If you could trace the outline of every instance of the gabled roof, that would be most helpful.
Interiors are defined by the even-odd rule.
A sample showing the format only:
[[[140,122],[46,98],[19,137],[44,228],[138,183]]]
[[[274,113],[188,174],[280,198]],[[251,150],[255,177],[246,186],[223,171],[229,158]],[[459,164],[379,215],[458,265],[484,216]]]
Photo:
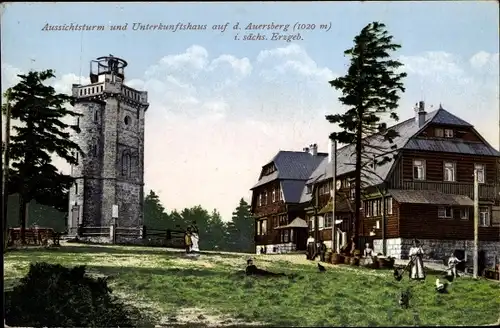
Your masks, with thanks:
[[[277,179],[282,180],[302,180],[306,181],[314,170],[328,154],[324,153],[317,153],[317,155],[313,155],[307,152],[291,151],[279,151],[265,166],[273,162],[276,167],[276,171],[269,175],[262,177],[251,189],[255,188]]]
[[[440,104],[439,110],[438,108],[436,115],[432,118],[432,123],[438,124],[451,125],[468,127],[472,127],[473,126],[469,123],[454,115],[443,109]]]
[[[471,124],[459,118],[440,107],[439,109],[426,114],[425,123],[422,127],[418,127],[418,123],[415,118],[411,118],[393,126],[391,128],[398,132],[399,136],[394,139],[394,143],[390,144],[377,135],[370,136],[370,143],[379,146],[389,149],[391,145],[396,145],[398,150],[405,149],[414,150],[448,152],[488,156],[500,156],[500,153],[490,145],[478,134],[483,141],[483,143],[454,140],[431,139],[417,138],[415,137],[430,124],[440,124],[460,126],[472,128],[474,132],[476,132]],[[337,176],[341,175],[354,171],[355,156],[354,145],[347,145],[337,150]],[[311,175],[307,183],[308,184],[332,178],[332,165],[326,157]],[[373,185],[383,182],[391,171],[395,161],[392,161],[381,166],[377,166],[375,170],[375,174],[367,174],[366,181]],[[306,187],[304,187],[301,196],[301,202],[306,202],[311,200],[312,195],[306,193]]]

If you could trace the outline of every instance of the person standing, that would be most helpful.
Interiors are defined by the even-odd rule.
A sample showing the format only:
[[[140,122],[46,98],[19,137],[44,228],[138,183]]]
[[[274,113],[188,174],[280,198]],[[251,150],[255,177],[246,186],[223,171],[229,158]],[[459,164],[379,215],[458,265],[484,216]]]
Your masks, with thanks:
[[[191,248],[191,252],[199,252],[199,230],[197,226],[196,221],[193,221],[190,227],[189,227],[191,231],[191,242],[192,244]]]
[[[191,251],[192,243],[191,235],[191,231],[190,227],[188,227],[185,233],[185,242],[186,252],[188,255]]]
[[[448,268],[447,273],[455,278],[457,278],[458,277],[457,268],[456,269],[457,264],[461,262],[455,255],[456,254],[452,253],[448,260]]]
[[[374,253],[372,248],[371,248],[369,243],[366,243],[365,246],[363,257],[364,257],[365,265],[372,265],[373,263],[373,259]]]
[[[424,252],[422,246],[421,248],[420,242],[415,238],[413,242],[413,247],[411,247],[409,252],[410,262],[409,278],[415,280],[424,280],[426,276],[424,268],[423,259]]]
[[[323,240],[321,240],[319,244],[319,248],[320,260],[321,262],[325,262],[326,253],[327,249],[327,247]]]
[[[312,237],[312,233],[307,240],[307,259],[309,260],[313,260],[313,257],[315,253],[315,240],[313,236]]]

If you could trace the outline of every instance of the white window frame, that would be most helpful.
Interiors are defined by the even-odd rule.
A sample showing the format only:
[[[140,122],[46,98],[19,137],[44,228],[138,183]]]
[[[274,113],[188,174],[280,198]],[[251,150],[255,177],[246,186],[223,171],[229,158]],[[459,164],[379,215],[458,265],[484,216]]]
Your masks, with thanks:
[[[324,218],[324,228],[331,228],[332,226],[333,221],[332,218],[333,214],[331,212],[329,213],[325,213]]]
[[[443,165],[443,181],[446,182],[456,182],[456,163],[452,162],[444,162]],[[447,176],[447,172],[451,172],[452,173],[452,176],[450,181]]]
[[[386,200],[386,212],[388,215],[392,215],[393,213],[393,198],[391,197],[387,197]]]
[[[478,174],[478,183],[483,184],[484,184],[486,179],[485,178],[485,165],[483,164],[474,164],[474,170],[477,170]]]
[[[444,129],[444,137],[447,138],[453,138],[454,136],[454,130],[452,129]]]
[[[482,227],[489,227],[491,226],[491,222],[490,211],[489,207],[480,207],[479,210],[479,226]]]
[[[274,188],[272,191],[272,202],[274,203],[276,200],[276,191]]]
[[[261,219],[261,235],[266,235],[267,233],[267,219],[263,219],[262,221]]]
[[[469,208],[460,208],[460,219],[463,220],[469,220],[469,215],[470,213]]]
[[[435,128],[435,129],[434,133],[435,137],[442,138],[444,137],[444,130],[441,128]]]
[[[350,189],[350,199],[353,200],[355,199],[355,189],[356,188],[352,187]]]
[[[262,206],[263,196],[263,194],[261,193],[259,193],[258,198],[258,206]]]
[[[453,219],[453,211],[452,207],[448,206],[439,206],[438,209],[438,218],[441,219]],[[449,213],[447,213],[447,210],[449,210]]]
[[[426,161],[424,160],[417,159],[413,160],[413,168],[412,170],[413,180],[420,181],[424,181],[426,178]],[[422,170],[416,172],[421,172],[421,176],[417,176],[419,175],[418,173],[416,177],[415,175],[415,168],[420,169]]]
[[[318,230],[320,230],[324,228],[325,227],[324,224],[324,216],[318,216]]]

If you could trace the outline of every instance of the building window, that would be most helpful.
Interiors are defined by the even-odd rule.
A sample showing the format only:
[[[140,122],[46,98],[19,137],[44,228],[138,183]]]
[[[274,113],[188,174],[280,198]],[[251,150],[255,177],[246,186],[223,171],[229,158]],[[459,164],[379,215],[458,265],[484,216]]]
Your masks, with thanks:
[[[282,229],[281,236],[281,242],[284,243],[288,243],[289,241],[289,233],[288,229],[284,229],[283,231]]]
[[[272,191],[272,202],[274,203],[276,200],[276,191],[274,188]]]
[[[480,207],[479,210],[479,225],[482,227],[489,227],[490,225],[490,221],[489,208],[487,207]]]
[[[75,183],[75,195],[78,195],[78,183]]]
[[[331,213],[326,213],[325,216],[325,220],[324,224],[325,228],[331,228],[333,224],[333,219],[332,221],[333,214]]]
[[[414,160],[413,163],[413,179],[416,180],[425,180],[425,161],[423,160]]]
[[[279,224],[279,218],[275,216],[276,217],[272,217],[271,219],[273,229],[274,228],[276,228]]]
[[[386,214],[391,215],[393,214],[393,206],[392,197],[388,197],[385,199],[386,203],[385,205],[386,209]]]
[[[281,187],[278,187],[277,191],[278,195],[278,199],[279,201],[283,200],[282,192]]]
[[[312,192],[312,186],[311,185],[307,185],[306,188],[306,192],[307,194],[311,194]]]
[[[94,113],[94,122],[98,123],[96,122],[98,122],[98,118],[99,114],[98,110],[95,110]]]
[[[444,132],[444,136],[447,138],[453,138],[454,134],[454,131],[451,129],[445,129]]]
[[[435,137],[443,138],[444,136],[444,132],[442,128],[436,128],[435,131]]]
[[[125,115],[124,121],[125,125],[129,125],[131,121],[130,117],[127,115],[126,117]]]
[[[482,164],[474,164],[474,168],[477,172],[478,183],[485,183],[485,166]]]
[[[264,191],[263,194],[263,205],[267,205],[268,203],[267,191]]]
[[[468,220],[469,218],[469,208],[461,208],[459,211],[459,218],[462,220]]]
[[[449,162],[444,162],[444,181],[449,182],[455,182],[455,163]]]
[[[258,206],[262,206],[263,198],[263,196],[261,192],[258,196]]]
[[[267,233],[267,220],[265,219],[263,220],[259,220],[257,224],[257,234],[260,235],[266,235]]]
[[[130,172],[130,154],[126,153],[125,152],[122,156],[122,176],[127,177],[129,176]]]
[[[318,219],[318,229],[323,229],[324,225],[324,216],[319,216]]]
[[[355,189],[353,185],[350,190],[350,199],[353,200],[355,199]]]
[[[449,207],[442,206],[438,208],[438,218],[443,219],[451,219],[453,218],[452,213],[452,209],[453,208]]]
[[[315,221],[314,217],[311,217],[310,220],[310,228],[311,232],[313,230],[315,230]]]
[[[80,128],[80,117],[77,117],[76,122],[77,129],[78,128]]]

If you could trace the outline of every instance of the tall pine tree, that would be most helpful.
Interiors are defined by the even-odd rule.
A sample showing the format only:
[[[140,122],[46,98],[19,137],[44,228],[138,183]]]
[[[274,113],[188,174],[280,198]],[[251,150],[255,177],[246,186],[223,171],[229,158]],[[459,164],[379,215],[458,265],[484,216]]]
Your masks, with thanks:
[[[396,146],[385,147],[373,142],[377,138],[381,138],[391,144],[397,135],[396,131],[388,128],[387,123],[381,120],[386,116],[395,121],[400,120],[394,111],[397,107],[400,97],[398,93],[405,91],[402,81],[406,74],[397,70],[404,64],[390,58],[390,53],[402,47],[392,42],[393,37],[389,35],[383,23],[373,22],[364,27],[354,39],[354,46],[343,53],[350,58],[350,65],[346,75],[330,81],[330,85],[342,93],[338,100],[349,109],[343,114],[327,115],[326,119],[331,123],[338,124],[342,131],[330,134],[331,139],[343,144],[355,144],[355,214],[353,232],[353,237],[358,237],[360,220],[361,194],[363,187],[370,183],[367,178],[372,174],[376,175],[375,168],[380,165],[392,160],[391,152],[395,150]],[[366,138],[376,133],[376,137]]]
[[[9,143],[11,166],[9,173],[9,194],[19,193],[19,222],[21,226],[21,237],[23,244],[25,240],[26,216],[25,206],[32,200],[36,200],[39,204],[51,206],[66,210],[65,205],[61,200],[67,200],[67,192],[73,181],[71,177],[59,171],[52,163],[51,155],[56,155],[70,164],[77,164],[77,152],[84,154],[77,144],[70,139],[70,128],[79,133],[79,127],[69,125],[63,122],[63,118],[70,116],[76,117],[81,115],[67,108],[68,104],[72,103],[73,97],[63,94],[58,94],[53,87],[45,84],[50,79],[55,77],[53,69],[39,72],[32,71],[27,74],[18,75],[20,82],[5,93],[6,104],[2,105],[2,112],[6,113],[6,106],[10,104],[10,117],[14,120],[18,120],[20,124],[12,127],[14,131]]]
[[[165,210],[164,206],[162,205],[158,195],[152,190],[150,190],[149,194],[145,197],[144,202],[144,224],[146,227],[146,229],[157,229],[159,230],[174,229],[175,227],[172,220],[169,220],[169,217]]]
[[[251,213],[250,206],[243,198],[241,198],[238,206],[232,214],[232,220],[227,223],[227,245],[229,250],[237,252],[254,252],[254,221]]]

